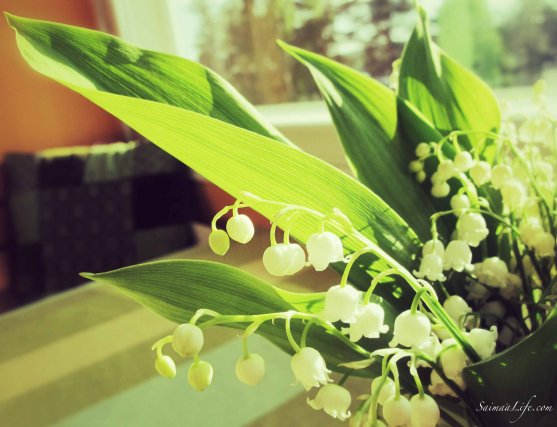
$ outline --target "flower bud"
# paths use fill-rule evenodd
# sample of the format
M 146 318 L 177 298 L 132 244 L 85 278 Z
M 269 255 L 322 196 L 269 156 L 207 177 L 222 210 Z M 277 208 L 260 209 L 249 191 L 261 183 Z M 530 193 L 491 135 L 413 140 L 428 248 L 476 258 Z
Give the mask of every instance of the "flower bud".
M 466 172 L 473 166 L 474 162 L 472 157 L 470 153 L 466 151 L 464 151 L 457 154 L 454 159 L 454 164 L 456 169 L 461 172 Z
M 200 352 L 204 343 L 204 337 L 201 329 L 197 326 L 190 324 L 180 324 L 175 330 L 173 334 L 172 345 L 177 354 L 183 357 L 190 357 Z
M 407 347 L 418 346 L 425 341 L 426 341 L 430 334 L 431 330 L 431 324 L 427 316 L 418 311 L 412 314 L 411 310 L 406 310 L 397 316 L 394 325 L 394 334 L 393 339 L 389 345 L 392 347 L 399 344 Z
M 424 394 L 423 396 L 416 394 L 410 399 L 411 413 L 411 421 L 412 427 L 435 427 L 438 423 L 440 419 L 440 410 L 435 400 L 430 396 Z
M 463 214 L 465 210 L 469 208 L 470 206 L 470 202 L 467 196 L 463 194 L 457 194 L 452 197 L 450 202 L 451 208 L 454 212 L 456 216 L 459 216 Z
M 326 269 L 330 263 L 342 261 L 344 257 L 342 242 L 338 236 L 331 232 L 324 232 L 311 235 L 308 239 L 306 246 L 309 261 L 314 267 L 316 271 L 322 271 Z
M 223 230 L 218 229 L 212 231 L 209 236 L 208 242 L 211 249 L 215 254 L 223 256 L 229 250 L 230 246 L 230 239 L 227 233 Z
M 464 316 L 472 311 L 471 307 L 467 303 L 463 298 L 457 295 L 453 295 L 448 297 L 443 304 L 443 308 L 446 310 L 449 315 L 457 324 L 461 324 Z
M 415 155 L 419 158 L 423 158 L 429 155 L 431 151 L 431 146 L 427 143 L 423 142 L 418 144 L 415 150 Z
M 349 333 L 351 341 L 356 342 L 360 340 L 363 336 L 367 338 L 378 338 L 380 333 L 386 333 L 389 329 L 388 325 L 384 325 L 384 310 L 379 304 L 373 303 L 368 303 L 357 310 L 349 328 L 343 329 L 343 333 L 345 332 Z
M 397 397 L 393 396 L 386 400 L 383 406 L 383 417 L 389 426 L 399 426 L 407 424 L 410 420 L 411 414 L 411 407 L 410 403 L 406 397 L 401 395 Z
M 307 399 L 307 403 L 315 410 L 319 410 L 323 409 L 326 413 L 332 417 L 343 421 L 349 418 L 351 414 L 349 410 L 351 402 L 351 395 L 346 389 L 336 384 L 327 384 L 319 390 L 314 400 Z
M 263 263 L 267 271 L 274 276 L 282 276 L 295 274 L 303 268 L 305 263 L 305 253 L 299 244 L 284 244 L 284 243 L 268 247 L 265 251 L 263 257 Z
M 498 335 L 496 326 L 492 326 L 490 330 L 488 330 L 477 328 L 472 329 L 468 334 L 468 340 L 470 344 L 478 354 L 481 359 L 485 359 L 489 357 L 494 354 L 495 350 L 496 343 Z
M 329 374 L 331 371 L 327 369 L 326 364 L 322 356 L 316 349 L 309 347 L 304 347 L 291 358 L 291 367 L 297 382 L 301 383 L 307 392 L 313 387 L 318 387 L 322 384 L 326 384 L 330 381 Z
M 555 238 L 552 234 L 547 232 L 544 232 L 537 236 L 533 244 L 534 250 L 536 254 L 541 257 L 549 257 L 554 254 L 555 242 Z
M 473 247 L 477 247 L 481 241 L 485 239 L 489 233 L 485 220 L 482 215 L 468 212 L 460 216 L 457 225 L 457 240 L 463 240 Z
M 409 171 L 413 173 L 417 173 L 423 170 L 424 165 L 422 161 L 414 160 L 409 163 Z
M 453 240 L 448 244 L 443 261 L 443 268 L 447 270 L 451 269 L 458 272 L 465 270 L 469 271 L 473 269 L 473 265 L 471 264 L 472 258 L 472 253 L 467 242 L 460 240 Z
M 431 189 L 431 193 L 433 197 L 438 198 L 443 198 L 449 195 L 450 191 L 450 187 L 448 183 L 444 181 L 442 181 L 442 182 L 434 184 Z
M 337 285 L 328 289 L 325 298 L 325 304 L 322 316 L 326 321 L 335 322 L 339 320 L 348 323 L 352 321 L 356 313 L 361 297 L 361 292 L 350 285 L 343 286 Z
M 512 170 L 508 165 L 503 165 L 495 165 L 492 170 L 491 176 L 491 180 L 492 186 L 496 189 L 500 189 L 503 184 L 512 178 L 513 175 Z
M 159 375 L 166 378 L 174 378 L 176 374 L 176 367 L 174 362 L 172 358 L 168 356 L 164 355 L 157 358 L 155 362 L 155 368 Z
M 198 391 L 202 391 L 206 389 L 212 382 L 213 374 L 213 367 L 208 362 L 202 361 L 197 361 L 192 364 L 189 369 L 188 374 L 188 382 L 194 389 Z
M 457 171 L 452 160 L 447 159 L 440 162 L 437 169 L 437 172 L 441 180 L 446 181 L 454 176 L 457 172 Z
M 389 377 L 387 377 L 379 393 L 378 400 L 378 404 L 383 405 L 386 400 L 395 395 L 396 387 L 394 381 Z M 377 377 L 372 381 L 371 390 L 372 394 L 375 393 L 381 382 L 381 377 Z
M 243 383 L 252 386 L 257 385 L 261 381 L 265 374 L 265 363 L 263 357 L 255 353 L 250 353 L 247 357 L 243 356 L 238 359 L 235 366 L 235 373 L 237 378 Z
M 424 172 L 423 170 L 416 173 L 416 177 L 415 177 L 417 182 L 419 183 L 423 183 L 427 177 L 425 171 Z
M 421 278 L 428 277 L 426 278 L 432 281 L 442 281 L 446 279 L 443 273 L 443 259 L 435 253 L 431 253 L 423 257 L 421 261 L 419 270 L 413 272 L 416 277 Z
M 226 228 L 230 238 L 240 243 L 245 244 L 249 242 L 253 238 L 254 234 L 254 227 L 253 223 L 250 218 L 246 215 L 242 214 L 237 214 L 239 215 L 234 215 L 227 221 Z
M 471 177 L 474 182 L 477 186 L 481 186 L 489 181 L 491 176 L 491 168 L 488 162 L 482 161 L 476 161 L 469 171 Z

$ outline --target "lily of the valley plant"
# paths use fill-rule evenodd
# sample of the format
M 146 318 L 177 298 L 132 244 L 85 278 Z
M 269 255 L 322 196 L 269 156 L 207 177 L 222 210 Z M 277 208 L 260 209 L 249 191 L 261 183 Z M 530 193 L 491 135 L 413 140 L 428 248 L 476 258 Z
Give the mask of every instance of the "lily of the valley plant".
M 325 293 L 295 294 L 271 286 L 239 270 L 223 264 L 189 260 L 151 263 L 83 276 L 113 285 L 177 324 L 175 332 L 153 344 L 156 371 L 171 379 L 177 374 L 169 348 L 182 357 L 194 358 L 187 374 L 188 383 L 199 392 L 212 385 L 213 367 L 203 359 L 204 330 L 217 324 L 241 329 L 244 352 L 237 356 L 236 377 L 248 386 L 256 386 L 269 370 L 261 356 L 249 351 L 250 336 L 257 332 L 290 353 L 293 378 L 308 392 L 308 406 L 356 426 L 502 425 L 516 418 L 512 412 L 478 410 L 485 404 L 525 403 L 535 394 L 536 405 L 554 405 L 557 360 L 556 279 L 556 174 L 557 144 L 554 119 L 545 104 L 543 83 L 534 87 L 537 115 L 518 122 L 503 117 L 488 86 L 445 54 L 431 41 L 426 15 L 420 9 L 418 23 L 393 73 L 393 88 L 319 55 L 279 42 L 280 47 L 310 70 L 327 104 L 357 180 L 303 152 L 259 116 L 255 109 L 218 75 L 200 65 L 181 58 L 140 49 L 106 34 L 63 25 L 8 16 L 22 54 L 33 68 L 90 99 L 238 199 L 214 216 L 209 242 L 212 251 L 224 256 L 236 243 L 249 243 L 255 232 L 246 207 L 259 212 L 271 220 L 269 244 L 261 260 L 270 276 L 293 275 L 306 267 L 321 271 L 329 267 L 339 272 L 339 281 Z M 514 425 L 555 425 L 554 411 L 528 411 Z M 358 402 L 342 384 L 351 374 L 369 380 L 369 393 Z M 224 229 L 217 226 L 224 215 L 231 214 Z M 345 374 L 335 384 L 331 371 Z

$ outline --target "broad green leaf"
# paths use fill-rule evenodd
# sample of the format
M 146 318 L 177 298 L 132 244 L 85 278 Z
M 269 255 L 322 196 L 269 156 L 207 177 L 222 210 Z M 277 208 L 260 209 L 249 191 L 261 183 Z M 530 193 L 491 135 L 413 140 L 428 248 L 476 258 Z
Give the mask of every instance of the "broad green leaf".
M 141 49 L 118 38 L 104 33 L 83 28 L 49 22 L 18 17 L 7 14 L 8 20 L 12 26 L 17 26 L 18 33 L 34 46 L 45 56 L 56 60 L 57 64 L 56 71 L 58 78 L 78 82 L 90 88 L 165 103 L 203 114 L 250 130 L 277 140 L 289 143 L 287 139 L 258 113 L 253 106 L 226 81 L 216 73 L 200 64 L 177 56 Z
M 284 312 L 289 310 L 306 311 L 307 294 L 295 294 L 278 289 L 251 275 L 228 265 L 206 261 L 182 260 L 168 260 L 137 265 L 99 274 L 83 273 L 83 277 L 100 282 L 110 284 L 160 315 L 176 323 L 186 323 L 199 308 L 212 309 L 222 315 L 249 315 Z M 350 360 L 359 360 L 364 357 L 349 347 L 337 337 L 325 332 L 322 328 L 313 326 L 309 332 L 307 345 L 317 347 L 324 356 L 330 368 L 338 370 L 337 365 Z M 278 320 L 273 323 L 269 321 L 264 323 L 257 331 L 286 352 L 292 353 L 292 348 L 288 342 L 284 329 L 284 321 Z M 301 320 L 292 320 L 292 329 L 295 339 L 299 342 L 304 326 Z M 374 372 L 377 366 L 373 365 L 366 370 L 353 373 L 368 376 Z M 236 323 L 225 325 L 244 330 L 250 323 Z M 373 340 L 374 346 L 387 346 L 386 338 Z M 312 301 L 323 301 L 324 294 L 312 294 Z M 387 319 L 392 322 L 394 316 L 387 306 Z M 211 318 L 203 317 L 200 323 Z
M 521 411 L 481 411 L 477 412 L 486 425 L 545 426 L 549 427 L 557 425 L 557 312 L 556 310 L 540 328 L 517 344 L 503 352 L 496 355 L 488 360 L 475 364 L 465 369 L 464 373 L 468 394 L 472 397 L 477 409 L 487 405 L 503 405 L 507 403 L 513 406 L 519 401 L 518 407 L 529 403 L 534 407 L 541 405 L 552 405 L 553 411 L 527 411 L 521 416 Z
M 280 46 L 293 57 L 308 67 L 328 107 L 352 169 L 357 178 L 389 204 L 418 234 L 424 240 L 430 236 L 430 224 L 429 217 L 437 210 L 427 190 L 416 182 L 413 176 L 408 171 L 408 165 L 414 158 L 414 148 L 419 142 L 437 140 L 442 137 L 429 125 L 409 108 L 405 110 L 407 122 L 416 122 L 415 127 L 426 127 L 419 132 L 409 132 L 406 137 L 402 136 L 397 112 L 398 106 L 396 94 L 379 82 L 335 61 L 279 41 Z M 428 139 L 422 139 L 422 135 L 427 135 Z
M 33 68 L 78 92 L 117 117 L 169 153 L 235 197 L 240 197 L 246 190 L 264 199 L 305 206 L 326 213 L 338 207 L 351 219 L 362 235 L 345 237 L 344 243 L 347 251 L 352 252 L 373 242 L 407 268 L 412 268 L 414 254 L 418 251 L 419 240 L 413 230 L 380 198 L 360 183 L 319 159 L 272 139 L 195 112 L 153 101 L 98 90 L 77 67 L 68 73 L 67 63 L 59 60 L 59 56 L 26 36 L 21 27 L 34 26 L 33 22 L 10 19 L 17 32 L 17 41 L 23 56 Z M 318 229 L 319 222 L 314 216 L 304 215 L 298 219 L 292 231 L 293 236 L 303 242 Z M 392 293 L 390 286 L 380 286 L 378 292 L 402 309 L 406 308 L 411 294 L 405 286 L 401 291 L 404 298 Z M 253 207 L 268 218 L 273 218 L 282 206 L 260 203 Z M 360 267 L 375 272 L 389 268 L 384 260 L 375 260 L 374 264 Z M 357 285 L 364 287 L 366 283 L 362 281 Z M 71 53 L 78 57 L 79 50 Z M 74 60 L 79 65 L 79 57 Z
M 435 126 L 438 130 L 445 134 L 454 130 L 497 131 L 500 124 L 500 113 L 496 99 L 490 89 L 483 81 L 460 65 L 441 50 L 431 39 L 428 20 L 425 11 L 418 6 L 419 16 L 417 25 L 403 52 L 399 80 L 399 95 L 417 107 Z M 471 141 L 479 141 L 479 138 L 472 138 Z

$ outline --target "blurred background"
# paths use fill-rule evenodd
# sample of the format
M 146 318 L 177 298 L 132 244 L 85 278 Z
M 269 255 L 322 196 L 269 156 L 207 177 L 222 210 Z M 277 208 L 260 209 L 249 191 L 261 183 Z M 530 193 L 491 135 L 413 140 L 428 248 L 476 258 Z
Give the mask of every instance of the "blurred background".
M 0 425 L 115 425 L 156 425 L 168 412 L 164 406 L 150 412 L 160 418 L 139 418 L 128 424 L 117 417 L 143 414 L 136 402 L 149 402 L 159 384 L 142 384 L 153 374 L 147 342 L 173 326 L 140 310 L 135 303 L 90 285 L 80 290 L 79 271 L 102 271 L 164 256 L 211 258 L 204 241 L 211 215 L 230 201 L 228 196 L 80 96 L 30 70 L 17 51 L 13 31 L 2 21 L 0 31 L 0 313 L 13 311 L 0 317 L 0 385 L 14 385 L 0 397 Z M 269 120 L 300 147 L 350 173 L 328 114 L 307 71 L 276 47 L 276 38 L 327 56 L 389 84 L 392 62 L 399 57 L 417 19 L 410 0 L 55 0 L 0 0 L 0 11 L 107 31 L 145 48 L 173 53 L 203 63 L 225 77 Z M 422 0 L 431 20 L 432 35 L 441 47 L 495 88 L 498 97 L 527 111 L 531 85 L 541 77 L 547 80 L 552 95 L 557 87 L 557 0 Z M 222 424 L 210 417 L 193 425 L 285 425 L 284 411 L 276 420 L 265 412 L 275 410 L 297 394 L 277 381 L 268 383 L 260 394 L 270 402 L 282 393 L 276 407 L 252 404 L 250 418 Z M 229 261 L 261 274 L 254 261 L 266 244 L 262 240 L 253 247 L 238 249 Z M 93 415 L 77 411 L 129 388 L 131 384 L 146 387 L 118 405 L 91 409 Z M 308 271 L 297 280 L 316 290 L 335 281 L 334 275 L 315 277 Z M 74 396 L 69 407 L 68 384 L 86 384 L 88 391 Z M 253 398 L 235 389 L 224 389 L 216 398 L 232 393 L 237 401 Z M 122 335 L 139 323 L 143 328 L 128 342 Z M 131 370 L 128 357 L 141 346 L 143 352 Z M 260 342 L 261 351 L 280 362 L 282 358 Z M 48 374 L 30 366 L 33 360 L 51 368 Z M 189 400 L 191 411 L 211 400 Z M 333 425 L 331 419 L 315 417 L 317 425 Z M 114 349 L 110 356 L 98 353 L 105 345 Z M 306 407 L 301 397 L 288 408 Z M 234 336 L 229 333 L 215 338 L 218 343 Z M 294 410 L 286 424 L 296 425 Z M 102 328 L 118 317 L 118 326 Z M 86 357 L 75 349 L 89 348 Z M 184 425 L 168 418 L 167 425 Z M 266 227 L 264 219 L 257 219 L 259 227 Z M 35 302 L 54 294 L 41 305 Z M 13 310 L 34 302 L 28 309 Z M 32 403 L 34 411 L 25 411 Z

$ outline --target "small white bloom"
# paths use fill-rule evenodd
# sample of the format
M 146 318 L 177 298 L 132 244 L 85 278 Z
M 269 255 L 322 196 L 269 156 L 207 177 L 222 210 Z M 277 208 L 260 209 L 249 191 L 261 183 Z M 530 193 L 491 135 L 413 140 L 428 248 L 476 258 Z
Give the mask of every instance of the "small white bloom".
M 428 388 L 431 394 L 442 396 L 446 396 L 457 397 L 457 395 L 444 381 L 435 370 L 432 370 L 430 384 Z M 466 386 L 463 380 L 462 375 L 458 375 L 458 376 L 452 379 L 459 387 L 460 389 L 465 390 Z
M 437 169 L 437 173 L 439 174 L 439 178 L 443 181 L 446 181 L 454 176 L 457 172 L 457 171 L 454 164 L 452 160 L 447 159 L 440 162 Z
M 472 253 L 468 243 L 462 240 L 453 240 L 448 245 L 444 255 L 443 266 L 445 270 L 453 269 L 455 271 L 460 272 L 464 270 L 469 271 L 473 269 L 472 260 Z
M 361 292 L 349 284 L 345 286 L 336 285 L 329 288 L 326 294 L 324 309 L 322 315 L 323 318 L 328 321 L 333 322 L 340 320 L 347 323 L 351 322 L 354 318 L 361 298 Z
M 222 256 L 226 254 L 230 247 L 230 239 L 228 235 L 225 231 L 220 229 L 216 229 L 211 232 L 208 239 L 209 246 L 214 253 Z
M 157 358 L 155 362 L 155 368 L 159 375 L 166 378 L 174 378 L 176 375 L 176 366 L 172 358 L 168 356 L 164 355 Z
M 548 118 L 541 116 L 527 119 L 519 126 L 518 137 L 521 142 L 528 143 L 545 143 L 548 141 L 552 140 L 553 134 L 553 126 L 551 122 Z
M 200 352 L 204 343 L 204 338 L 202 330 L 198 326 L 186 323 L 180 325 L 174 330 L 172 340 L 172 345 L 175 351 L 182 357 L 190 357 Z
M 459 325 L 463 323 L 463 319 L 468 313 L 473 312 L 471 308 L 463 298 L 457 295 L 452 295 L 446 299 L 443 304 L 443 307 L 447 312 L 452 319 Z
M 378 400 L 378 404 L 383 405 L 386 400 L 395 395 L 396 387 L 394 381 L 389 377 L 387 377 L 379 393 Z M 371 390 L 372 394 L 375 393 L 381 382 L 381 377 L 377 377 L 372 381 Z
M 476 185 L 479 186 L 483 185 L 489 181 L 491 176 L 491 168 L 488 162 L 482 161 L 476 161 L 469 171 L 471 177 Z
M 330 263 L 342 261 L 344 257 L 342 242 L 338 236 L 331 232 L 325 232 L 321 233 L 315 233 L 309 237 L 306 246 L 308 254 L 308 260 L 314 267 L 316 271 L 322 271 L 326 269 Z
M 490 301 L 482 306 L 479 310 L 479 312 L 485 319 L 486 324 L 490 326 L 495 323 L 503 319 L 506 313 L 506 309 L 504 305 L 499 301 Z
M 499 164 L 494 166 L 491 173 L 491 180 L 492 186 L 496 189 L 500 189 L 503 184 L 512 178 L 513 174 L 512 169 L 507 165 Z
M 351 341 L 355 342 L 359 341 L 362 337 L 371 338 L 378 338 L 379 334 L 388 332 L 389 326 L 384 324 L 384 310 L 379 304 L 373 303 L 368 303 L 357 310 L 351 323 L 349 328 L 343 329 L 343 333 L 349 333 Z
M 419 345 L 413 347 L 413 348 L 421 351 L 427 355 L 435 361 L 437 357 L 442 348 L 439 339 L 436 335 L 430 335 L 426 340 Z M 416 362 L 416 367 L 429 367 L 428 363 L 418 359 Z
M 474 162 L 472 157 L 470 153 L 466 151 L 464 151 L 457 154 L 454 159 L 454 164 L 457 170 L 461 172 L 466 172 L 473 166 Z
M 480 263 L 475 264 L 474 272 L 480 282 L 489 286 L 499 288 L 504 287 L 507 282 L 507 277 L 509 273 L 506 263 L 498 257 L 491 257 L 485 259 Z
M 435 253 L 431 253 L 424 256 L 421 261 L 419 270 L 413 272 L 416 277 L 421 278 L 428 277 L 426 278 L 432 281 L 442 281 L 446 279 L 443 273 L 443 260 L 440 256 Z
M 460 346 L 456 345 L 445 350 L 446 347 L 454 345 L 456 342 L 453 338 L 442 341 L 442 346 L 444 349 L 441 354 L 440 359 L 441 364 L 444 374 L 450 379 L 454 379 L 459 377 L 466 366 L 468 360 L 466 355 Z
M 265 363 L 263 357 L 255 353 L 250 353 L 247 357 L 243 356 L 238 359 L 235 366 L 235 373 L 238 380 L 245 384 L 252 386 L 257 385 L 261 381 L 265 374 Z
M 411 413 L 411 407 L 410 403 L 406 397 L 401 395 L 397 397 L 393 396 L 386 400 L 383 406 L 383 417 L 389 426 L 402 426 L 406 424 L 410 421 Z
M 464 194 L 457 194 L 452 197 L 450 203 L 451 209 L 455 211 L 454 213 L 457 217 L 463 214 L 466 209 L 470 208 L 470 202 L 468 197 Z
M 520 329 L 519 323 L 517 319 L 513 317 L 505 317 L 505 322 L 506 324 L 502 329 L 499 335 L 498 340 L 503 346 L 508 347 L 515 339 L 515 334 L 514 330 Z
M 485 220 L 481 214 L 468 212 L 460 216 L 457 225 L 457 240 L 463 240 L 473 247 L 477 247 L 481 241 L 485 239 L 489 233 Z
M 246 215 L 242 214 L 237 215 L 233 215 L 227 222 L 226 229 L 230 237 L 230 238 L 240 243 L 245 244 L 249 242 L 253 238 L 254 234 L 254 227 L 253 223 L 250 218 Z
M 434 240 L 430 240 L 425 243 L 422 249 L 422 255 L 425 256 L 429 254 L 435 254 L 442 258 L 444 255 L 444 251 L 445 251 L 443 243 L 440 240 L 436 239 Z
M 326 384 L 332 380 L 329 377 L 330 370 L 327 369 L 326 364 L 322 356 L 316 349 L 309 347 L 304 347 L 291 358 L 291 368 L 294 374 L 296 381 L 302 384 L 306 391 L 310 390 L 311 388 Z
M 533 217 L 529 217 L 521 222 L 519 229 L 520 237 L 523 243 L 529 247 L 533 247 L 537 237 L 542 233 L 543 233 L 543 229 L 540 218 L 535 216 Z
M 499 288 L 499 292 L 501 296 L 505 299 L 512 299 L 518 296 L 521 292 L 523 288 L 522 279 L 517 274 L 509 273 L 506 278 L 505 284 L 503 287 Z
M 431 146 L 427 143 L 423 142 L 418 144 L 415 150 L 415 155 L 419 158 L 423 158 L 429 155 L 431 151 Z
M 315 410 L 319 410 L 323 409 L 327 414 L 342 421 L 348 419 L 351 415 L 349 409 L 351 402 L 351 396 L 348 390 L 336 384 L 327 384 L 319 390 L 314 400 L 307 399 L 307 403 Z
M 198 391 L 202 391 L 208 387 L 212 383 L 213 373 L 213 367 L 207 362 L 203 361 L 193 362 L 188 371 L 188 382 L 194 389 Z
M 440 411 L 436 402 L 432 397 L 425 394 L 421 396 L 417 394 L 410 399 L 411 413 L 411 423 L 412 427 L 435 427 L 440 419 Z
M 406 310 L 397 316 L 394 324 L 393 339 L 389 345 L 393 347 L 399 344 L 408 347 L 418 346 L 428 339 L 431 331 L 431 325 L 430 321 L 426 315 L 418 311 L 412 314 L 411 310 Z
M 496 343 L 498 335 L 496 326 L 492 326 L 490 330 L 488 330 L 477 328 L 472 329 L 468 334 L 468 340 L 470 344 L 478 354 L 481 359 L 485 359 L 489 357 L 494 354 L 495 350 Z
M 266 269 L 271 275 L 278 276 L 291 275 L 296 273 L 304 267 L 305 261 L 305 254 L 300 245 L 291 243 L 289 244 L 281 243 L 267 248 L 263 255 L 263 263 Z
M 448 183 L 444 181 L 437 183 L 432 186 L 431 191 L 432 196 L 436 198 L 443 198 L 449 195 L 450 191 L 450 187 Z
M 533 244 L 534 250 L 536 254 L 541 257 L 549 257 L 554 254 L 555 242 L 555 238 L 552 234 L 547 232 L 544 232 L 537 236 Z
M 527 192 L 526 188 L 520 181 L 516 180 L 511 180 L 502 184 L 500 189 L 503 199 L 503 203 L 512 211 L 522 208 L 525 204 L 527 200 Z
M 474 302 L 484 302 L 491 294 L 490 290 L 480 283 L 475 280 L 468 285 L 466 289 L 468 293 L 467 295 L 467 299 Z

